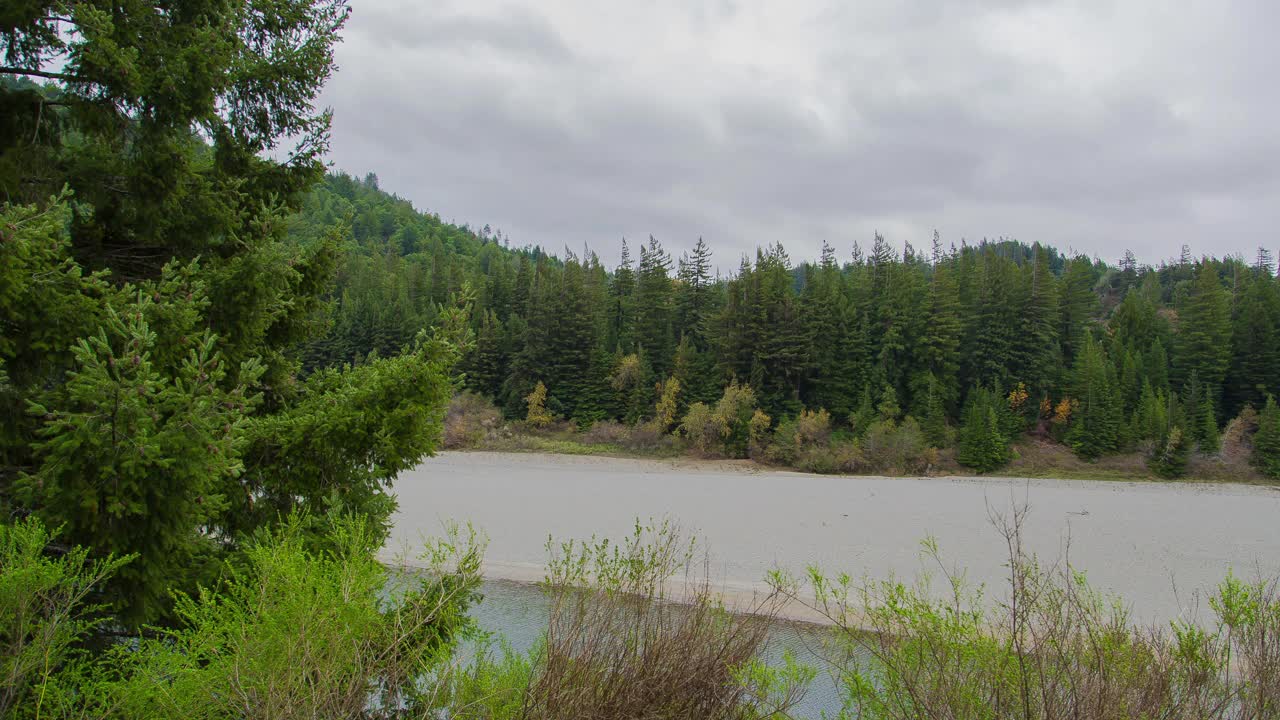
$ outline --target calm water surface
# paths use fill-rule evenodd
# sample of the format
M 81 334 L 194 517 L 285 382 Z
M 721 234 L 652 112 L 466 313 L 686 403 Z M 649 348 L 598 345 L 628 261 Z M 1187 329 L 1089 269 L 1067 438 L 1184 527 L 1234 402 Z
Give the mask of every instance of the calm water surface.
M 548 534 L 561 539 L 629 535 L 637 518 L 671 517 L 709 542 L 714 581 L 729 589 L 758 589 L 765 572 L 778 567 L 800 572 L 810 563 L 855 575 L 911 577 L 920 567 L 920 540 L 934 536 L 945 555 L 998 596 L 1003 585 L 1004 543 L 988 519 L 991 511 L 1006 511 L 1016 502 L 1030 507 L 1023 537 L 1031 550 L 1046 558 L 1068 557 L 1100 587 L 1123 594 L 1144 623 L 1205 614 L 1204 596 L 1231 568 L 1245 577 L 1280 574 L 1280 491 L 1259 487 L 1009 479 L 830 477 L 781 472 L 751 473 L 677 463 L 497 453 L 446 453 L 401 476 L 396 487 L 400 505 L 389 549 L 414 546 L 422 536 L 437 535 L 446 521 L 469 521 L 489 536 L 484 600 L 474 611 L 481 626 L 498 634 L 517 650 L 527 650 L 541 633 L 547 618 L 546 602 L 538 588 L 518 581 L 539 578 Z M 778 622 L 770 635 L 768 655 L 775 663 L 787 649 L 800 660 L 813 662 L 824 631 L 802 623 Z M 840 707 L 832 680 L 820 674 L 796 715 L 815 719 Z
M 920 567 L 920 540 L 935 536 L 945 556 L 999 595 L 1005 558 L 1003 542 L 988 520 L 989 509 L 1007 510 L 1014 501 L 1030 505 L 1024 542 L 1043 558 L 1057 558 L 1069 550 L 1070 561 L 1099 587 L 1121 593 L 1144 622 L 1162 622 L 1206 609 L 1202 593 L 1220 581 L 1230 567 L 1245 577 L 1280 574 L 1280 491 L 1264 487 L 1082 481 L 937 478 L 830 477 L 781 472 L 748 473 L 733 469 L 710 470 L 672 463 L 527 454 L 445 453 L 402 475 L 395 486 L 400 505 L 390 547 L 413 545 L 424 535 L 437 534 L 446 520 L 470 521 L 489 536 L 487 575 L 532 580 L 544 561 L 546 538 L 624 537 L 638 518 L 669 516 L 706 539 L 713 555 L 713 579 L 727 587 L 757 588 L 768 569 L 779 567 L 799 572 L 810 563 L 856 575 L 911 577 Z

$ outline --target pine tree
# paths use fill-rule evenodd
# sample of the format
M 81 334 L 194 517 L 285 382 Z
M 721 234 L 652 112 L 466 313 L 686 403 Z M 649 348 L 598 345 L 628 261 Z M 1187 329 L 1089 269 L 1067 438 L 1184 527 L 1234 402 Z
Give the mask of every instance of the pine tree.
M 1216 393 L 1222 387 L 1229 364 L 1231 345 L 1231 328 L 1227 294 L 1220 282 L 1216 268 L 1209 261 L 1203 261 L 1196 266 L 1194 281 L 1179 311 L 1178 331 L 1176 341 L 1175 379 L 1185 382 L 1196 372 L 1200 382 L 1208 391 Z
M 1184 476 L 1189 452 L 1188 444 L 1181 428 L 1174 425 L 1163 439 L 1157 445 L 1156 450 L 1149 462 L 1152 471 L 1164 478 L 1172 479 Z
M 636 338 L 639 348 L 643 349 L 654 371 L 661 376 L 669 373 L 674 358 L 673 303 L 673 290 L 668 273 L 671 267 L 671 258 L 654 237 L 650 236 L 648 246 L 641 246 L 641 256 L 636 281 L 635 309 L 636 319 Z
M 1018 300 L 1018 331 L 1011 346 L 1012 376 L 1027 383 L 1034 393 L 1044 393 L 1053 388 L 1061 370 L 1059 338 L 1059 301 L 1056 280 L 1048 266 L 1048 253 L 1037 243 L 1032 249 L 1034 257 L 1023 272 L 1022 286 Z
M 1088 324 L 1096 314 L 1098 303 L 1097 295 L 1092 291 L 1096 276 L 1092 263 L 1084 256 L 1076 256 L 1067 265 L 1067 269 L 1062 281 L 1061 309 L 1062 327 L 1060 335 L 1063 363 L 1069 366 L 1074 364 L 1078 353 L 1083 346 Z
M 928 318 L 923 339 L 920 344 L 922 352 L 921 363 L 925 371 L 933 380 L 925 391 L 932 399 L 936 395 L 944 410 L 949 407 L 953 408 L 958 398 L 960 387 L 958 376 L 960 365 L 959 351 L 963 327 L 960 316 L 958 288 L 956 284 L 954 262 L 951 258 L 943 255 L 940 237 L 935 230 L 933 245 L 933 263 L 926 303 Z
M 1253 449 L 1251 458 L 1253 463 L 1263 474 L 1276 479 L 1280 479 L 1280 410 L 1273 396 L 1269 396 L 1259 417 L 1258 429 L 1252 439 Z
M 1074 370 L 1073 393 L 1080 403 L 1073 413 L 1066 441 L 1080 457 L 1092 460 L 1108 452 L 1116 450 L 1119 444 L 1121 412 L 1115 393 L 1109 365 L 1099 344 L 1094 341 L 1091 334 L 1086 334 L 1081 348 L 1077 355 Z
M 957 459 L 961 464 L 978 472 L 989 472 L 1006 464 L 1010 458 L 1008 440 L 1000 430 L 996 394 L 989 390 L 975 388 L 970 391 L 964 414 L 964 420 L 958 436 Z

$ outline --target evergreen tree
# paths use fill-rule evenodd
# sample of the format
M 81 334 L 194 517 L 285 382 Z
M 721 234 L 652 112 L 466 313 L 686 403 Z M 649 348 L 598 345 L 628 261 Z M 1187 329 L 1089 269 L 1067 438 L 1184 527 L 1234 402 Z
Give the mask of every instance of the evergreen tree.
M 978 472 L 989 472 L 1006 464 L 1010 458 L 1008 439 L 1001 432 L 998 417 L 998 399 L 994 392 L 980 388 L 975 388 L 970 391 L 964 412 L 964 419 L 958 436 L 957 459 L 961 464 Z
M 1069 366 L 1074 365 L 1078 353 L 1083 346 L 1088 325 L 1095 315 L 1099 301 L 1093 289 L 1096 276 L 1091 262 L 1083 256 L 1076 256 L 1067 265 L 1067 269 L 1062 281 L 1061 309 L 1062 327 L 1060 334 L 1063 362 Z
M 1269 396 L 1259 417 L 1258 429 L 1252 439 L 1253 449 L 1251 458 L 1254 465 L 1265 475 L 1272 478 L 1280 479 L 1280 410 L 1273 396 Z
M 1078 353 L 1074 370 L 1074 394 L 1079 401 L 1079 406 L 1073 413 L 1066 441 L 1079 456 L 1091 460 L 1118 448 L 1121 416 L 1119 404 L 1114 392 L 1110 369 L 1100 345 L 1093 340 L 1091 334 L 1085 334 L 1083 344 Z
M 659 375 L 666 375 L 671 369 L 675 346 L 673 328 L 673 298 L 672 287 L 668 274 L 671 267 L 671 258 L 654 237 L 650 236 L 648 246 L 641 246 L 641 255 L 636 282 L 636 337 L 639 348 L 643 349 L 655 372 Z
M 1186 382 L 1194 372 L 1208 392 L 1215 393 L 1222 387 L 1229 364 L 1231 348 L 1231 328 L 1227 294 L 1222 286 L 1215 267 L 1207 260 L 1197 264 L 1193 283 L 1185 300 L 1179 310 L 1177 341 L 1176 379 Z
M 1170 479 L 1178 478 L 1185 474 L 1189 450 L 1187 441 L 1180 427 L 1174 425 L 1163 439 L 1157 444 L 1156 451 L 1150 460 L 1149 465 L 1154 473 L 1162 477 Z

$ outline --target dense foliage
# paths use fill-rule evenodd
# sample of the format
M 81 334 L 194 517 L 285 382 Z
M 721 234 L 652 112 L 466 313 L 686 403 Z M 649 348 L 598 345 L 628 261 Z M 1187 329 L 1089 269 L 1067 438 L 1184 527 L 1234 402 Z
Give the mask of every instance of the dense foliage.
M 1194 259 L 1186 250 L 1178 261 L 1140 267 L 1130 253 L 1116 267 L 1081 256 L 1065 257 L 1048 247 L 1004 241 L 946 247 L 936 234 L 930 252 L 898 251 L 877 235 L 868 253 L 857 246 L 845 262 L 826 246 L 818 263 L 794 264 L 780 243 L 759 250 L 727 278 L 714 277 L 711 249 L 700 239 L 692 252 L 674 260 L 654 237 L 634 248 L 624 241 L 620 264 L 610 272 L 591 251 L 555 258 L 535 248 L 512 249 L 500 233 L 450 225 L 378 190 L 373 176 L 360 180 L 338 173 L 311 193 L 293 234 L 306 247 L 334 218 L 354 218 L 335 299 L 338 321 L 308 356 L 317 364 L 347 361 L 373 351 L 390 353 L 460 291 L 475 299 L 474 346 L 463 361 L 468 388 L 494 400 L 511 419 L 526 416 L 528 395 L 542 385 L 541 408 L 585 427 L 598 420 L 644 421 L 675 401 L 675 418 L 695 445 L 708 446 L 711 409 L 734 382 L 751 389 L 753 400 L 775 426 L 808 410 L 829 412 L 837 429 L 862 436 L 874 420 L 915 418 L 933 446 L 948 446 L 959 428 L 960 453 L 975 469 L 990 470 L 1008 459 L 1002 447 L 1027 432 L 1065 443 L 1085 459 L 1135 449 L 1162 456 L 1176 427 L 1190 448 L 1204 454 L 1217 453 L 1220 428 L 1246 406 L 1260 408 L 1268 394 L 1280 391 L 1280 286 L 1270 254 L 1262 250 L 1252 264 L 1235 257 Z M 976 437 L 966 407 L 989 404 L 1005 443 Z M 728 450 L 742 454 L 748 445 L 740 434 Z
M 165 3 L 83 1 L 18 4 L 0 13 L 0 199 L 0 509 L 6 518 L 34 514 L 95 556 L 131 556 L 99 592 L 121 623 L 129 627 L 167 618 L 174 591 L 214 582 L 240 559 L 246 540 L 296 511 L 307 513 L 319 536 L 328 518 L 351 512 L 382 533 L 394 505 L 388 489 L 396 474 L 430 452 L 437 442 L 458 346 L 443 341 L 461 308 L 454 306 L 433 321 L 437 334 L 409 333 L 378 361 L 302 376 L 301 344 L 325 331 L 330 317 L 324 295 L 333 280 L 342 232 L 332 223 L 304 245 L 287 238 L 288 221 L 321 173 L 330 117 L 312 104 L 332 70 L 333 48 L 349 10 L 341 0 L 236 1 L 177 8 Z

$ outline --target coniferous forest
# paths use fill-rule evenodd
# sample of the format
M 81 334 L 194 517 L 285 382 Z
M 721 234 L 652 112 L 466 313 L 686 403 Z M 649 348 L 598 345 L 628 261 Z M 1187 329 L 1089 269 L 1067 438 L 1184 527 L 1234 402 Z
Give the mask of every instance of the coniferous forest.
M 1274 257 L 1264 248 L 1253 258 L 1195 256 L 1187 247 L 1177 259 L 1144 265 L 1128 251 L 1114 264 L 1014 240 L 948 243 L 937 233 L 922 247 L 896 247 L 880 235 L 839 250 L 825 243 L 817 260 L 793 259 L 781 243 L 759 249 L 750 257 L 720 259 L 703 239 L 676 258 L 656 239 L 622 243 L 619 265 L 607 268 L 590 249 L 553 255 L 537 247 L 517 247 L 499 232 L 450 225 L 379 189 L 376 176 L 330 175 L 306 200 L 290 232 L 305 248 L 337 223 L 349 225 L 346 250 L 339 264 L 332 325 L 325 337 L 306 346 L 309 367 L 324 367 L 394 353 L 460 297 L 470 308 L 474 342 L 461 361 L 465 388 L 494 402 L 510 419 L 527 419 L 530 395 L 541 384 L 539 410 L 585 429 L 600 420 L 654 425 L 696 441 L 729 388 L 750 390 L 743 431 L 805 436 L 814 424 L 862 439 L 888 422 L 931 448 L 953 448 L 961 465 L 988 472 L 1009 459 L 1009 443 L 1027 435 L 1061 443 L 1084 460 L 1141 450 L 1156 474 L 1178 476 L 1190 454 L 1215 455 L 1227 425 L 1244 412 L 1245 433 L 1254 430 L 1269 398 L 1280 392 L 1280 290 Z M 713 445 L 727 455 L 746 455 L 749 441 Z M 791 460 L 796 448 L 774 448 L 772 455 Z

